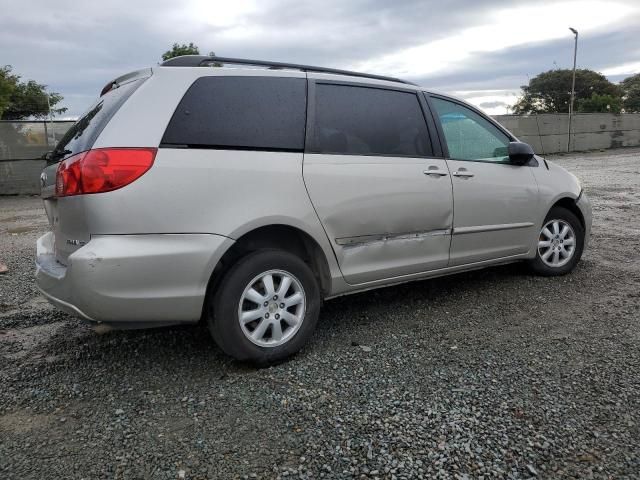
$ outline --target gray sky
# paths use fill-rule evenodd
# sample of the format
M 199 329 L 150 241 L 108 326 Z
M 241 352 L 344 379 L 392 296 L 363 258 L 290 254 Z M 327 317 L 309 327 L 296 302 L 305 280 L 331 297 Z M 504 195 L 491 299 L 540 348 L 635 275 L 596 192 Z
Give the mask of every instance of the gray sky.
M 514 102 L 521 86 L 541 71 L 572 66 L 573 40 L 569 25 L 580 30 L 578 66 L 598 70 L 615 82 L 640 70 L 640 0 L 519 1 L 477 0 L 313 0 L 236 0 L 223 2 L 200 0 L 109 0 L 98 2 L 74 0 L 0 0 L 0 65 L 9 64 L 25 79 L 34 79 L 63 95 L 71 117 L 83 113 L 107 82 L 128 71 L 156 64 L 173 42 L 196 42 L 203 54 L 213 50 L 219 55 L 311 64 L 403 77 L 434 89 L 457 94 L 493 114 L 506 112 L 506 104 Z

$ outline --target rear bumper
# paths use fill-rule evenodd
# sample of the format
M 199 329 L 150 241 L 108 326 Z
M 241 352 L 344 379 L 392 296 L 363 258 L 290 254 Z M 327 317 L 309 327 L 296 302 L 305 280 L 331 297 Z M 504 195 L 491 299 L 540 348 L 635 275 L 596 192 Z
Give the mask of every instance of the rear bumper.
M 92 237 L 90 241 L 68 257 L 68 265 L 64 266 L 54 259 L 54 234 L 50 232 L 37 240 L 36 267 L 36 280 L 38 288 L 50 302 L 62 310 L 91 322 L 104 323 L 117 328 L 149 327 L 159 325 L 194 322 L 200 319 L 208 281 L 217 262 L 234 240 L 219 235 L 196 234 L 106 235 Z

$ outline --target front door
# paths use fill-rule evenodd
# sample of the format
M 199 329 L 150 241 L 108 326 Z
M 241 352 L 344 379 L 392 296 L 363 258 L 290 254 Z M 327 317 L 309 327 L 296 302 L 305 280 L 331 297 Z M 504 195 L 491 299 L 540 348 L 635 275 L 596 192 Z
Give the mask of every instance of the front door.
M 345 280 L 353 285 L 446 267 L 448 262 L 452 216 L 452 184 L 445 160 L 434 156 L 423 108 L 427 105 L 414 90 L 376 88 L 318 80 L 310 84 L 307 147 L 304 159 L 304 178 L 310 197 L 332 245 Z
M 508 144 L 512 139 L 483 115 L 457 102 L 441 97 L 432 97 L 431 101 L 437 114 L 448 151 L 448 165 L 452 175 L 454 198 L 454 210 L 453 231 L 449 265 L 454 266 L 513 256 L 527 253 L 537 233 L 536 218 L 538 195 L 538 188 L 531 169 L 536 167 L 532 165 L 518 166 L 510 163 L 507 153 Z

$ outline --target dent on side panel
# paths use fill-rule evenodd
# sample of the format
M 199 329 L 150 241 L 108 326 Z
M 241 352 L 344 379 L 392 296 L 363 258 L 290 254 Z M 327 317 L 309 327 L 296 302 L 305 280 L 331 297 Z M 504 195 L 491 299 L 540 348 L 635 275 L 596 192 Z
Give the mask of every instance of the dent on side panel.
M 351 284 L 361 283 L 445 267 L 447 265 L 452 221 L 452 195 L 450 176 L 430 177 L 422 172 L 430 166 L 440 165 L 440 170 L 446 170 L 446 165 L 442 159 L 424 159 L 305 154 L 305 181 L 312 201 L 332 245 L 345 280 Z
M 403 235 L 408 233 L 447 229 L 452 225 L 451 196 L 450 181 L 448 177 L 426 178 L 422 172 L 427 164 L 440 164 L 444 161 L 432 159 L 397 161 L 381 158 L 367 158 L 311 155 L 305 154 L 305 180 L 314 204 L 332 241 L 339 238 L 372 235 Z
M 93 320 L 118 324 L 140 323 L 152 325 L 158 323 L 195 322 L 200 318 L 208 281 L 215 265 L 223 253 L 234 241 L 222 236 L 203 234 L 181 235 L 104 235 L 92 237 L 91 241 L 69 256 L 69 266 L 65 267 L 50 259 L 53 248 L 50 237 L 43 237 L 38 243 L 37 277 L 38 285 L 53 302 Z
M 339 261 L 345 274 L 345 279 L 352 284 L 357 284 L 369 281 L 373 278 L 390 278 L 420 271 L 447 267 L 447 258 L 443 258 L 442 252 L 449 249 L 450 237 L 448 231 L 442 230 L 447 233 L 431 232 L 406 235 L 386 236 L 379 240 L 369 241 L 342 246 L 338 248 Z M 429 266 L 424 268 L 420 265 Z

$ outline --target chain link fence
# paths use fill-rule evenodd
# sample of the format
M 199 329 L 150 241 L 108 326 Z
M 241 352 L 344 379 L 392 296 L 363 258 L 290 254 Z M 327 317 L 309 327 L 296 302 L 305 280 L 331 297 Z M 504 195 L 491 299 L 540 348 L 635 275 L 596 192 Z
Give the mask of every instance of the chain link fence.
M 0 194 L 39 194 L 39 176 L 46 162 L 40 158 L 45 153 L 53 149 L 60 139 L 74 123 L 74 121 L 0 121 Z
M 46 162 L 40 158 L 45 152 L 50 151 L 73 124 L 73 121 L 0 121 L 0 194 L 38 194 L 40 190 L 39 180 L 40 174 Z M 576 114 L 572 126 L 570 150 L 575 151 L 640 146 L 640 114 Z M 523 141 L 530 143 L 538 154 L 547 154 L 567 151 L 567 114 L 546 114 L 544 115 L 502 115 L 493 117 Z
M 33 160 L 38 159 L 45 153 L 53 149 L 57 142 L 73 124 L 73 121 L 0 121 L 0 162 L 23 160 Z

